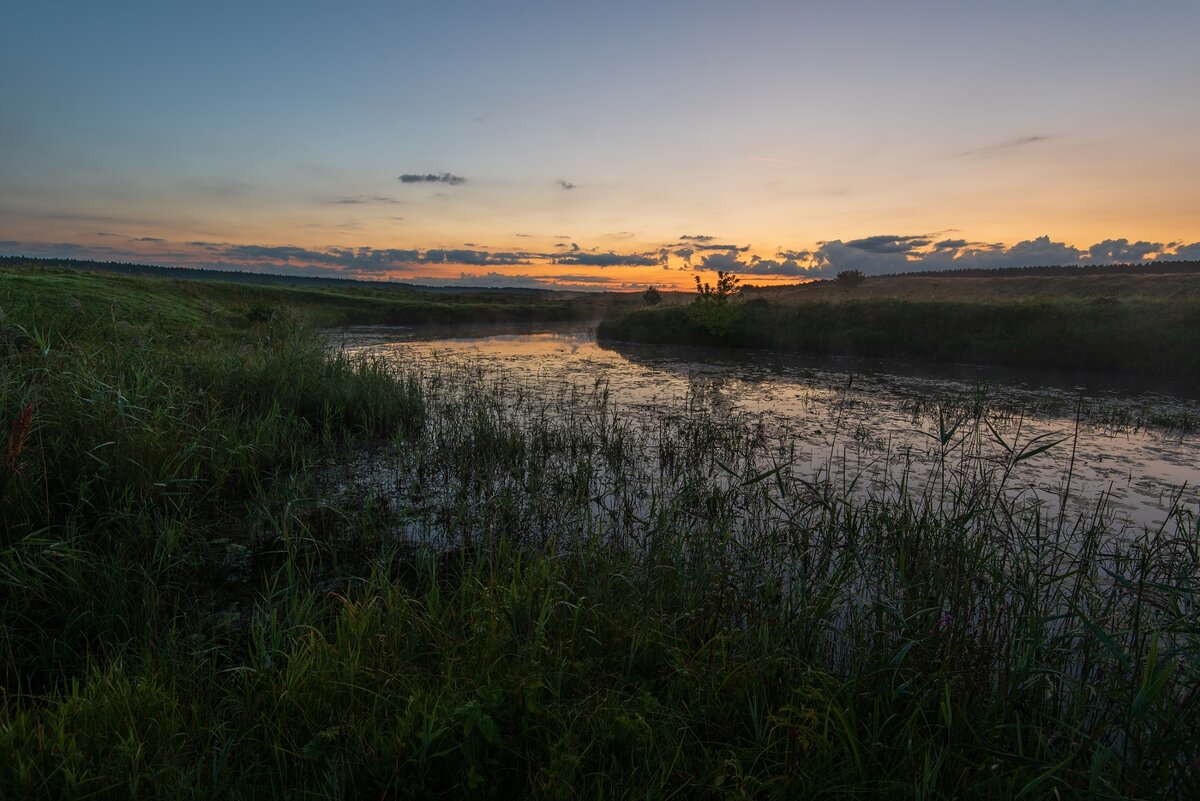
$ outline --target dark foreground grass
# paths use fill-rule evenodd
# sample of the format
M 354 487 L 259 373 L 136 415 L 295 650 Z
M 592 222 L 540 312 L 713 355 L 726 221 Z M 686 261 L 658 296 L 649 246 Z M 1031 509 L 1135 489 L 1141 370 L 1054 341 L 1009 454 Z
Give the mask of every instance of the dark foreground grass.
M 915 358 L 933 362 L 987 364 L 1014 367 L 1123 372 L 1194 380 L 1200 373 L 1200 304 L 1194 299 L 1166 300 L 1056 297 L 1039 300 L 995 301 L 871 299 L 778 304 L 759 299 L 741 303 L 674 306 L 642 310 L 600 324 L 599 336 L 614 340 L 660 343 L 701 343 L 739 347 L 777 348 L 826 355 Z
M 1003 491 L 1007 470 L 1037 448 L 1012 442 L 1008 466 L 971 463 L 971 439 L 943 438 L 947 470 L 920 489 L 902 482 L 870 498 L 841 490 L 843 475 L 794 476 L 785 442 L 767 442 L 751 425 L 687 407 L 642 420 L 617 414 L 601 391 L 560 409 L 539 408 L 469 372 L 424 376 L 330 353 L 288 313 L 261 318 L 142 282 L 68 299 L 54 281 L 0 285 L 6 329 L 0 376 L 0 787 L 5 798 L 543 797 L 548 798 L 1182 798 L 1196 795 L 1200 666 L 1197 522 L 1182 509 L 1162 530 L 1113 539 L 1105 515 L 1056 522 Z M 334 491 L 330 468 L 359 445 L 388 467 L 369 489 Z M 986 410 L 955 429 L 986 432 Z

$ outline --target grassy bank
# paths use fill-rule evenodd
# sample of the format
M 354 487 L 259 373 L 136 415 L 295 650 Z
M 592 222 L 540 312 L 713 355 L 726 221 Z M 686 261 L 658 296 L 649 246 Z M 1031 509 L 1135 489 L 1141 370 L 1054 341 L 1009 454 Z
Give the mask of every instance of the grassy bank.
M 998 301 L 851 299 L 784 304 L 757 299 L 729 303 L 714 313 L 715 304 L 692 304 L 639 310 L 601 324 L 598 335 L 611 340 L 675 344 L 696 343 L 741 347 L 776 348 L 822 354 L 873 357 L 899 357 L 946 363 L 973 363 L 1017 367 L 1115 371 L 1181 378 L 1200 376 L 1200 301 L 1193 299 L 1163 301 L 1054 297 L 1040 300 Z
M 788 441 L 766 439 L 750 420 L 719 415 L 695 402 L 635 418 L 614 407 L 601 386 L 541 406 L 498 378 L 453 368 L 433 375 L 330 354 L 314 336 L 303 306 L 257 315 L 238 293 L 223 299 L 171 284 L 103 282 L 77 294 L 55 274 L 0 276 L 5 330 L 0 377 L 0 784 L 7 798 L 671 797 L 1176 798 L 1200 791 L 1194 745 L 1200 685 L 1196 517 L 1182 509 L 1162 529 L 1115 538 L 1103 509 L 1077 520 L 1052 518 L 1004 488 L 1009 469 L 1037 454 L 1038 443 L 1009 442 L 1007 465 L 974 460 L 988 410 L 956 411 L 958 435 L 938 439 L 945 470 L 919 486 L 903 473 L 868 497 L 849 491 L 853 475 L 796 473 Z
M 236 327 L 286 314 L 313 326 L 450 324 L 504 322 L 539 322 L 598 319 L 634 305 L 634 298 L 608 294 L 578 295 L 568 298 L 539 297 L 524 293 L 491 292 L 442 294 L 381 283 L 377 287 L 363 281 L 351 286 L 290 287 L 251 283 L 136 276 L 75 269 L 37 260 L 28 260 L 17 266 L 0 266 L 0 292 L 12 298 L 59 293 L 63 303 L 68 299 L 103 301 L 138 325 L 160 320 L 194 326 L 204 322 Z

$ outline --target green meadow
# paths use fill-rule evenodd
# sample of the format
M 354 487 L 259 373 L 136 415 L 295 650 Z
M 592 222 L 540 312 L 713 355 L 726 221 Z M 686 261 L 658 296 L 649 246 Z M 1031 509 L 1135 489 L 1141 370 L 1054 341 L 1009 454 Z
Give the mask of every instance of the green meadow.
M 794 477 L 788 441 L 766 439 L 748 420 L 680 404 L 648 417 L 624 416 L 602 390 L 554 408 L 534 407 L 515 390 L 466 370 L 430 375 L 330 350 L 317 328 L 355 323 L 582 319 L 597 309 L 574 301 L 192 282 L 38 268 L 4 268 L 0 274 L 0 780 L 3 798 L 1109 798 L 1182 799 L 1200 794 L 1200 535 L 1195 510 L 1175 508 L 1162 527 L 1117 535 L 1101 499 L 1089 514 L 1057 517 L 1005 490 L 1012 469 L 1059 443 L 1006 440 L 1001 464 L 974 458 L 990 431 L 987 405 L 938 411 L 941 472 L 919 490 L 902 480 L 866 499 L 834 468 Z M 637 312 L 605 329 L 611 335 L 670 341 L 683 337 L 878 356 L 929 352 L 938 325 L 962 331 L 934 355 L 1005 363 L 1049 350 L 1041 363 L 1196 371 L 1200 322 L 1195 301 L 1141 304 L 1073 299 L 986 304 L 843 299 L 800 306 L 751 300 L 709 319 L 682 305 Z M 391 475 L 389 492 L 336 479 L 365 462 Z

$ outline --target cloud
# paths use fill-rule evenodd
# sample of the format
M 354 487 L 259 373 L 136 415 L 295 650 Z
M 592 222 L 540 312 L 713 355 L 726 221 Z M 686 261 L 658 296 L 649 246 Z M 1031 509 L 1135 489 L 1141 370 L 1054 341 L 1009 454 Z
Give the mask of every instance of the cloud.
M 698 271 L 703 270 L 733 272 L 745 272 L 748 266 L 733 253 L 714 253 L 704 257 L 694 269 Z
M 223 255 L 228 257 L 252 260 L 290 261 L 294 260 L 315 261 L 326 261 L 329 257 L 327 252 L 292 246 L 234 245 L 212 245 L 207 248 L 213 251 L 218 251 Z
M 561 179 L 557 182 L 561 188 L 565 190 L 572 190 L 576 188 L 576 184 L 573 183 L 566 180 Z
M 557 242 L 546 251 L 495 251 L 482 244 L 468 243 L 452 248 L 393 248 L 243 244 L 197 240 L 178 242 L 150 237 L 112 239 L 123 247 L 110 247 L 97 243 L 0 241 L 0 251 L 14 255 L 146 262 L 148 249 L 138 250 L 134 243 L 150 243 L 157 264 L 348 278 L 381 278 L 420 273 L 422 265 L 437 265 L 437 269 L 423 272 L 448 272 L 456 266 L 472 271 L 463 275 L 485 276 L 492 286 L 517 265 L 555 265 L 569 269 L 529 281 L 581 283 L 591 271 L 594 284 L 616 286 L 621 278 L 598 275 L 608 268 L 652 267 L 689 272 L 722 270 L 747 275 L 797 279 L 835 276 L 842 271 L 855 268 L 868 275 L 907 272 L 1068 265 L 1098 265 L 1127 262 L 1200 260 L 1200 242 L 1159 242 L 1113 238 L 1080 248 L 1043 235 L 1010 245 L 973 241 L 963 238 L 939 238 L 938 234 L 882 234 L 847 240 L 828 240 L 810 249 L 780 249 L 769 257 L 750 254 L 747 246 L 718 243 L 706 235 L 689 235 L 651 250 L 625 252 L 582 248 L 578 242 Z
M 905 253 L 930 244 L 930 240 L 926 235 L 915 236 L 878 235 L 850 241 L 843 244 L 847 247 L 878 254 Z
M 839 240 L 834 240 L 821 243 L 813 253 L 814 275 L 834 275 L 844 269 L 857 269 L 866 274 L 879 274 L 904 271 L 911 268 L 905 252 L 877 252 L 857 247 Z
M 466 182 L 466 179 L 448 172 L 437 174 L 403 174 L 398 177 L 400 181 L 407 184 L 414 183 L 442 183 L 452 185 L 460 185 Z
M 1147 259 L 1151 253 L 1161 253 L 1164 247 L 1162 243 L 1154 243 L 1143 241 L 1131 243 L 1125 238 L 1105 240 L 1092 246 L 1088 249 L 1088 255 L 1093 262 L 1127 263 L 1143 261 Z
M 1181 244 L 1176 245 L 1174 252 L 1168 255 L 1159 257 L 1160 259 L 1169 260 L 1200 260 L 1200 242 L 1196 242 L 1187 245 Z
M 483 273 L 462 272 L 456 279 L 439 276 L 416 276 L 403 279 L 405 282 L 437 286 L 451 285 L 486 288 L 506 288 L 563 289 L 566 283 L 577 289 L 590 287 L 597 288 L 607 288 L 613 286 L 624 286 L 615 279 L 605 276 L 592 276 L 580 274 L 562 274 L 540 275 L 503 273 L 494 271 Z
M 756 256 L 751 257 L 749 261 L 743 261 L 734 253 L 714 253 L 704 257 L 693 269 L 697 271 L 722 271 L 750 275 L 800 277 L 813 276 L 813 268 L 800 263 L 789 253 L 778 253 L 776 259 L 766 259 Z
M 947 239 L 934 243 L 933 248 L 938 251 L 951 250 L 958 250 L 966 247 L 970 244 L 967 240 L 959 239 Z
M 967 151 L 960 155 L 965 156 L 991 156 L 1026 147 L 1053 138 L 1047 135 L 1027 135 Z
M 570 255 L 554 255 L 553 260 L 555 264 L 568 265 L 603 267 L 623 266 L 658 266 L 663 259 L 658 255 L 638 254 L 618 254 L 613 252 L 603 253 L 591 253 L 577 252 Z
M 1047 235 L 1030 240 L 1022 241 L 1002 252 L 1003 258 L 1009 262 L 1006 266 L 1025 266 L 1064 265 L 1075 263 L 1086 256 L 1084 251 L 1064 243 L 1051 241 Z
M 748 251 L 750 246 L 739 246 L 731 244 L 695 244 L 691 247 L 697 251 L 715 251 L 738 252 L 744 252 Z
M 606 284 L 619 283 L 619 279 L 606 276 L 601 276 L 582 274 L 553 274 L 544 277 L 557 281 L 573 283 Z
M 428 249 L 420 260 L 424 263 L 439 263 L 471 265 L 476 266 L 529 264 L 528 254 L 503 252 L 497 253 L 480 250 L 454 249 Z
M 793 259 L 762 259 L 756 256 L 751 259 L 751 261 L 746 272 L 750 274 L 761 275 L 774 275 L 794 277 L 801 277 L 810 275 L 810 269 Z
M 847 241 L 835 240 L 823 242 L 813 251 L 780 251 L 774 260 L 752 260 L 736 268 L 731 261 L 702 262 L 702 269 L 740 269 L 745 272 L 775 272 L 779 274 L 795 274 L 795 266 L 801 266 L 802 275 L 828 277 L 848 269 L 857 269 L 869 275 L 905 272 L 957 269 L 997 269 L 1018 267 L 1124 263 L 1154 260 L 1200 259 L 1200 243 L 1176 246 L 1172 252 L 1166 252 L 1171 246 L 1155 242 L 1108 239 L 1084 249 L 1054 240 L 1045 235 L 1021 241 L 1009 246 L 998 243 L 971 242 L 964 239 L 944 239 L 935 241 L 928 235 L 905 236 L 878 235 Z
M 362 195 L 356 195 L 352 196 L 345 196 L 330 198 L 320 202 L 338 205 L 357 205 L 380 204 L 399 204 L 402 202 L 394 198 L 384 196 Z
M 1008 248 L 1001 244 L 975 243 L 948 239 L 933 243 L 926 236 L 901 236 L 881 235 L 845 242 L 834 240 L 821 243 L 811 256 L 817 270 L 809 274 L 831 276 L 848 269 L 857 269 L 868 275 L 902 272 L 954 269 L 992 269 L 1010 267 L 1080 264 L 1089 258 L 1088 252 L 1043 236 L 1019 242 Z
M 0 241 L 0 249 L 9 251 L 10 255 L 39 256 L 37 257 L 86 259 L 95 254 L 103 259 L 113 258 L 115 254 L 122 254 L 122 251 L 105 246 L 86 245 L 70 242 L 57 242 L 53 243 L 37 242 L 28 242 L 13 240 Z

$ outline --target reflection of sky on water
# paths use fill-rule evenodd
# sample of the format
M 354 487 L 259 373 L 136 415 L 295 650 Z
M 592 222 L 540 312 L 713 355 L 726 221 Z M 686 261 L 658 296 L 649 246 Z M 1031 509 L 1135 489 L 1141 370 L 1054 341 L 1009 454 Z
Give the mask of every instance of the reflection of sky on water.
M 1086 511 L 1105 492 L 1112 513 L 1140 524 L 1158 525 L 1179 496 L 1192 513 L 1200 502 L 1200 466 L 1194 456 L 1200 435 L 1136 424 L 1147 408 L 1200 421 L 1200 403 L 1165 396 L 1111 391 L 1098 394 L 1026 384 L 1011 371 L 978 371 L 966 378 L 886 373 L 876 364 L 831 366 L 793 355 L 728 351 L 715 353 L 683 348 L 650 346 L 601 347 L 588 326 L 569 326 L 551 331 L 463 336 L 463 330 L 439 332 L 376 328 L 355 329 L 330 336 L 351 352 L 368 351 L 425 373 L 465 364 L 496 374 L 496 379 L 551 403 L 606 385 L 612 402 L 626 414 L 650 415 L 666 406 L 702 402 L 715 412 L 750 414 L 774 436 L 794 440 L 809 472 L 831 468 L 879 485 L 909 466 L 916 474 L 936 461 L 939 447 L 938 398 L 949 428 L 985 382 L 991 430 L 968 416 L 951 441 L 969 436 L 970 458 L 958 460 L 964 470 L 974 461 L 1000 465 L 1006 458 L 1000 440 L 1018 448 L 1067 438 L 1050 449 L 1015 466 L 1006 486 L 1055 510 L 1070 475 L 1070 510 Z M 1086 403 L 1075 438 L 1079 402 Z

